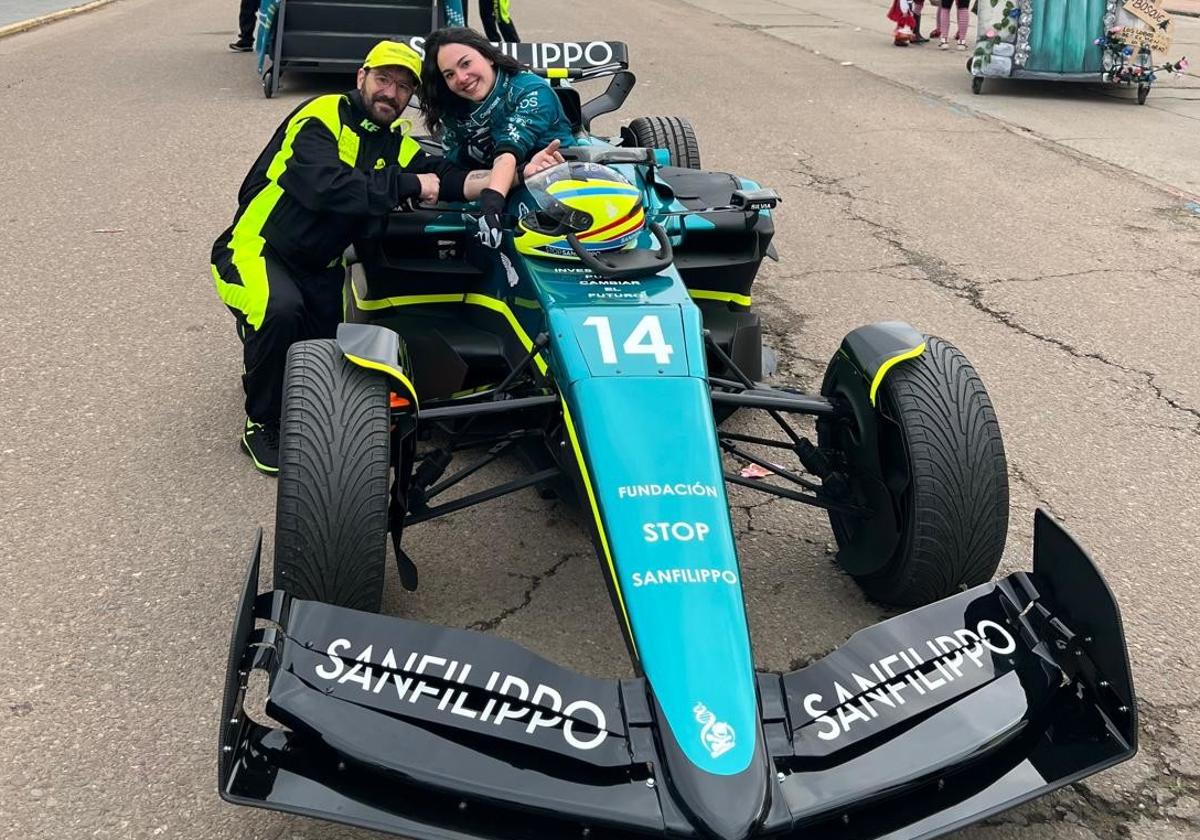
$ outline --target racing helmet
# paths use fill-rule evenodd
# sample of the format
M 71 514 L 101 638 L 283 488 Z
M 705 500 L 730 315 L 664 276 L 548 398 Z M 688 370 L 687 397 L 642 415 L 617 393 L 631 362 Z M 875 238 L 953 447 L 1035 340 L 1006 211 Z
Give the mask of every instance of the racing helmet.
M 640 190 L 618 171 L 605 165 L 578 161 L 570 161 L 548 168 L 524 182 L 534 205 L 522 202 L 514 241 L 517 251 L 525 255 L 563 259 L 579 259 L 565 237 L 572 232 L 588 251 L 603 252 L 632 247 L 645 226 L 645 214 Z

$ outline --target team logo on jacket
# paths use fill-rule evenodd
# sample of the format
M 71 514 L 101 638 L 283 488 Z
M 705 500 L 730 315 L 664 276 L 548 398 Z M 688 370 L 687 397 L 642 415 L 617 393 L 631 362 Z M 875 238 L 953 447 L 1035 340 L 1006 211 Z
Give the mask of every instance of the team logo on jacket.
M 697 703 L 693 709 L 696 721 L 701 725 L 700 738 L 701 742 L 712 758 L 717 758 L 736 747 L 736 734 L 734 728 L 724 721 L 717 720 L 716 716 L 702 703 Z

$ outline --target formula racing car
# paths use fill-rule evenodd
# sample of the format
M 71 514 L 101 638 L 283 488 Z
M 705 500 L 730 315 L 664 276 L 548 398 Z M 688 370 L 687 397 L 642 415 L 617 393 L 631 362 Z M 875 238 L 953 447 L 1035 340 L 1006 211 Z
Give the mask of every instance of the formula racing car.
M 607 61 L 550 70 L 580 134 L 566 162 L 531 178 L 511 195 L 505 240 L 499 253 L 474 244 L 469 209 L 441 204 L 391 216 L 385 236 L 359 248 L 348 270 L 345 322 L 335 338 L 294 345 L 286 374 L 271 591 L 257 594 L 262 534 L 254 548 L 235 621 L 220 730 L 219 787 L 224 799 L 420 838 L 925 838 L 944 834 L 1127 759 L 1136 752 L 1136 703 L 1118 607 L 1094 563 L 1060 526 L 1040 511 L 1035 518 L 1033 568 L 995 581 L 1008 524 L 1007 466 L 993 406 L 977 373 L 955 346 L 898 321 L 852 330 L 833 353 L 818 394 L 765 385 L 761 327 L 750 288 L 764 257 L 771 257 L 777 194 L 743 177 L 701 169 L 695 133 L 681 118 L 641 118 L 609 142 L 589 133 L 591 119 L 618 106 L 633 83 L 621 44 L 556 52 Z M 592 532 L 598 563 L 637 676 L 616 681 L 576 673 L 493 635 L 380 615 L 390 546 L 403 587 L 416 590 L 419 570 L 403 539 L 413 526 L 507 494 L 531 489 L 579 505 Z M 856 634 L 829 655 L 788 674 L 755 670 L 726 483 L 826 510 L 837 547 L 836 561 L 872 599 L 909 610 Z M 507 454 L 520 456 L 521 476 L 480 488 L 481 468 Z M 607 92 L 583 105 L 567 81 L 596 72 L 612 76 Z M 256 670 L 269 677 L 264 716 L 247 714 L 247 688 Z M 773 438 L 721 421 L 736 412 L 779 427 Z M 742 477 L 748 464 L 771 467 L 768 479 Z

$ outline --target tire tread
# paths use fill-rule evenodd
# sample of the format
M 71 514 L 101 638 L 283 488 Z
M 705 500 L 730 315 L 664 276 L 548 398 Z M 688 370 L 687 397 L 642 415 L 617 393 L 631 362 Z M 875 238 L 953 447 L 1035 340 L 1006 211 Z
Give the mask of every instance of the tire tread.
M 275 540 L 275 586 L 302 598 L 376 612 L 381 608 L 388 532 L 389 420 L 387 382 L 382 376 L 347 362 L 333 340 L 301 341 L 290 348 L 285 376 Z
M 990 580 L 998 567 L 1007 537 L 1009 498 L 1006 457 L 995 410 L 979 376 L 963 354 L 945 340 L 930 337 L 924 354 L 897 367 L 884 382 L 880 390 L 897 413 L 910 460 L 912 515 L 896 557 L 881 572 L 857 578 L 868 595 L 882 601 L 903 606 L 918 606 L 949 596 L 961 588 L 974 586 Z

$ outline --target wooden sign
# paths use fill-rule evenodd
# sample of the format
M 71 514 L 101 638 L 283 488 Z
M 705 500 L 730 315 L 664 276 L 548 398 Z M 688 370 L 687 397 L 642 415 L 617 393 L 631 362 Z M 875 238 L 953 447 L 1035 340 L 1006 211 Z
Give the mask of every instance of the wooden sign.
M 1165 32 L 1136 27 L 1123 27 L 1119 36 L 1128 44 L 1137 48 L 1143 45 L 1149 45 L 1152 51 L 1160 53 L 1166 53 L 1170 51 L 1172 39 L 1170 29 Z
M 1126 11 L 1148 24 L 1152 29 L 1166 31 L 1171 25 L 1171 16 L 1165 11 L 1153 0 L 1125 0 L 1123 6 Z

